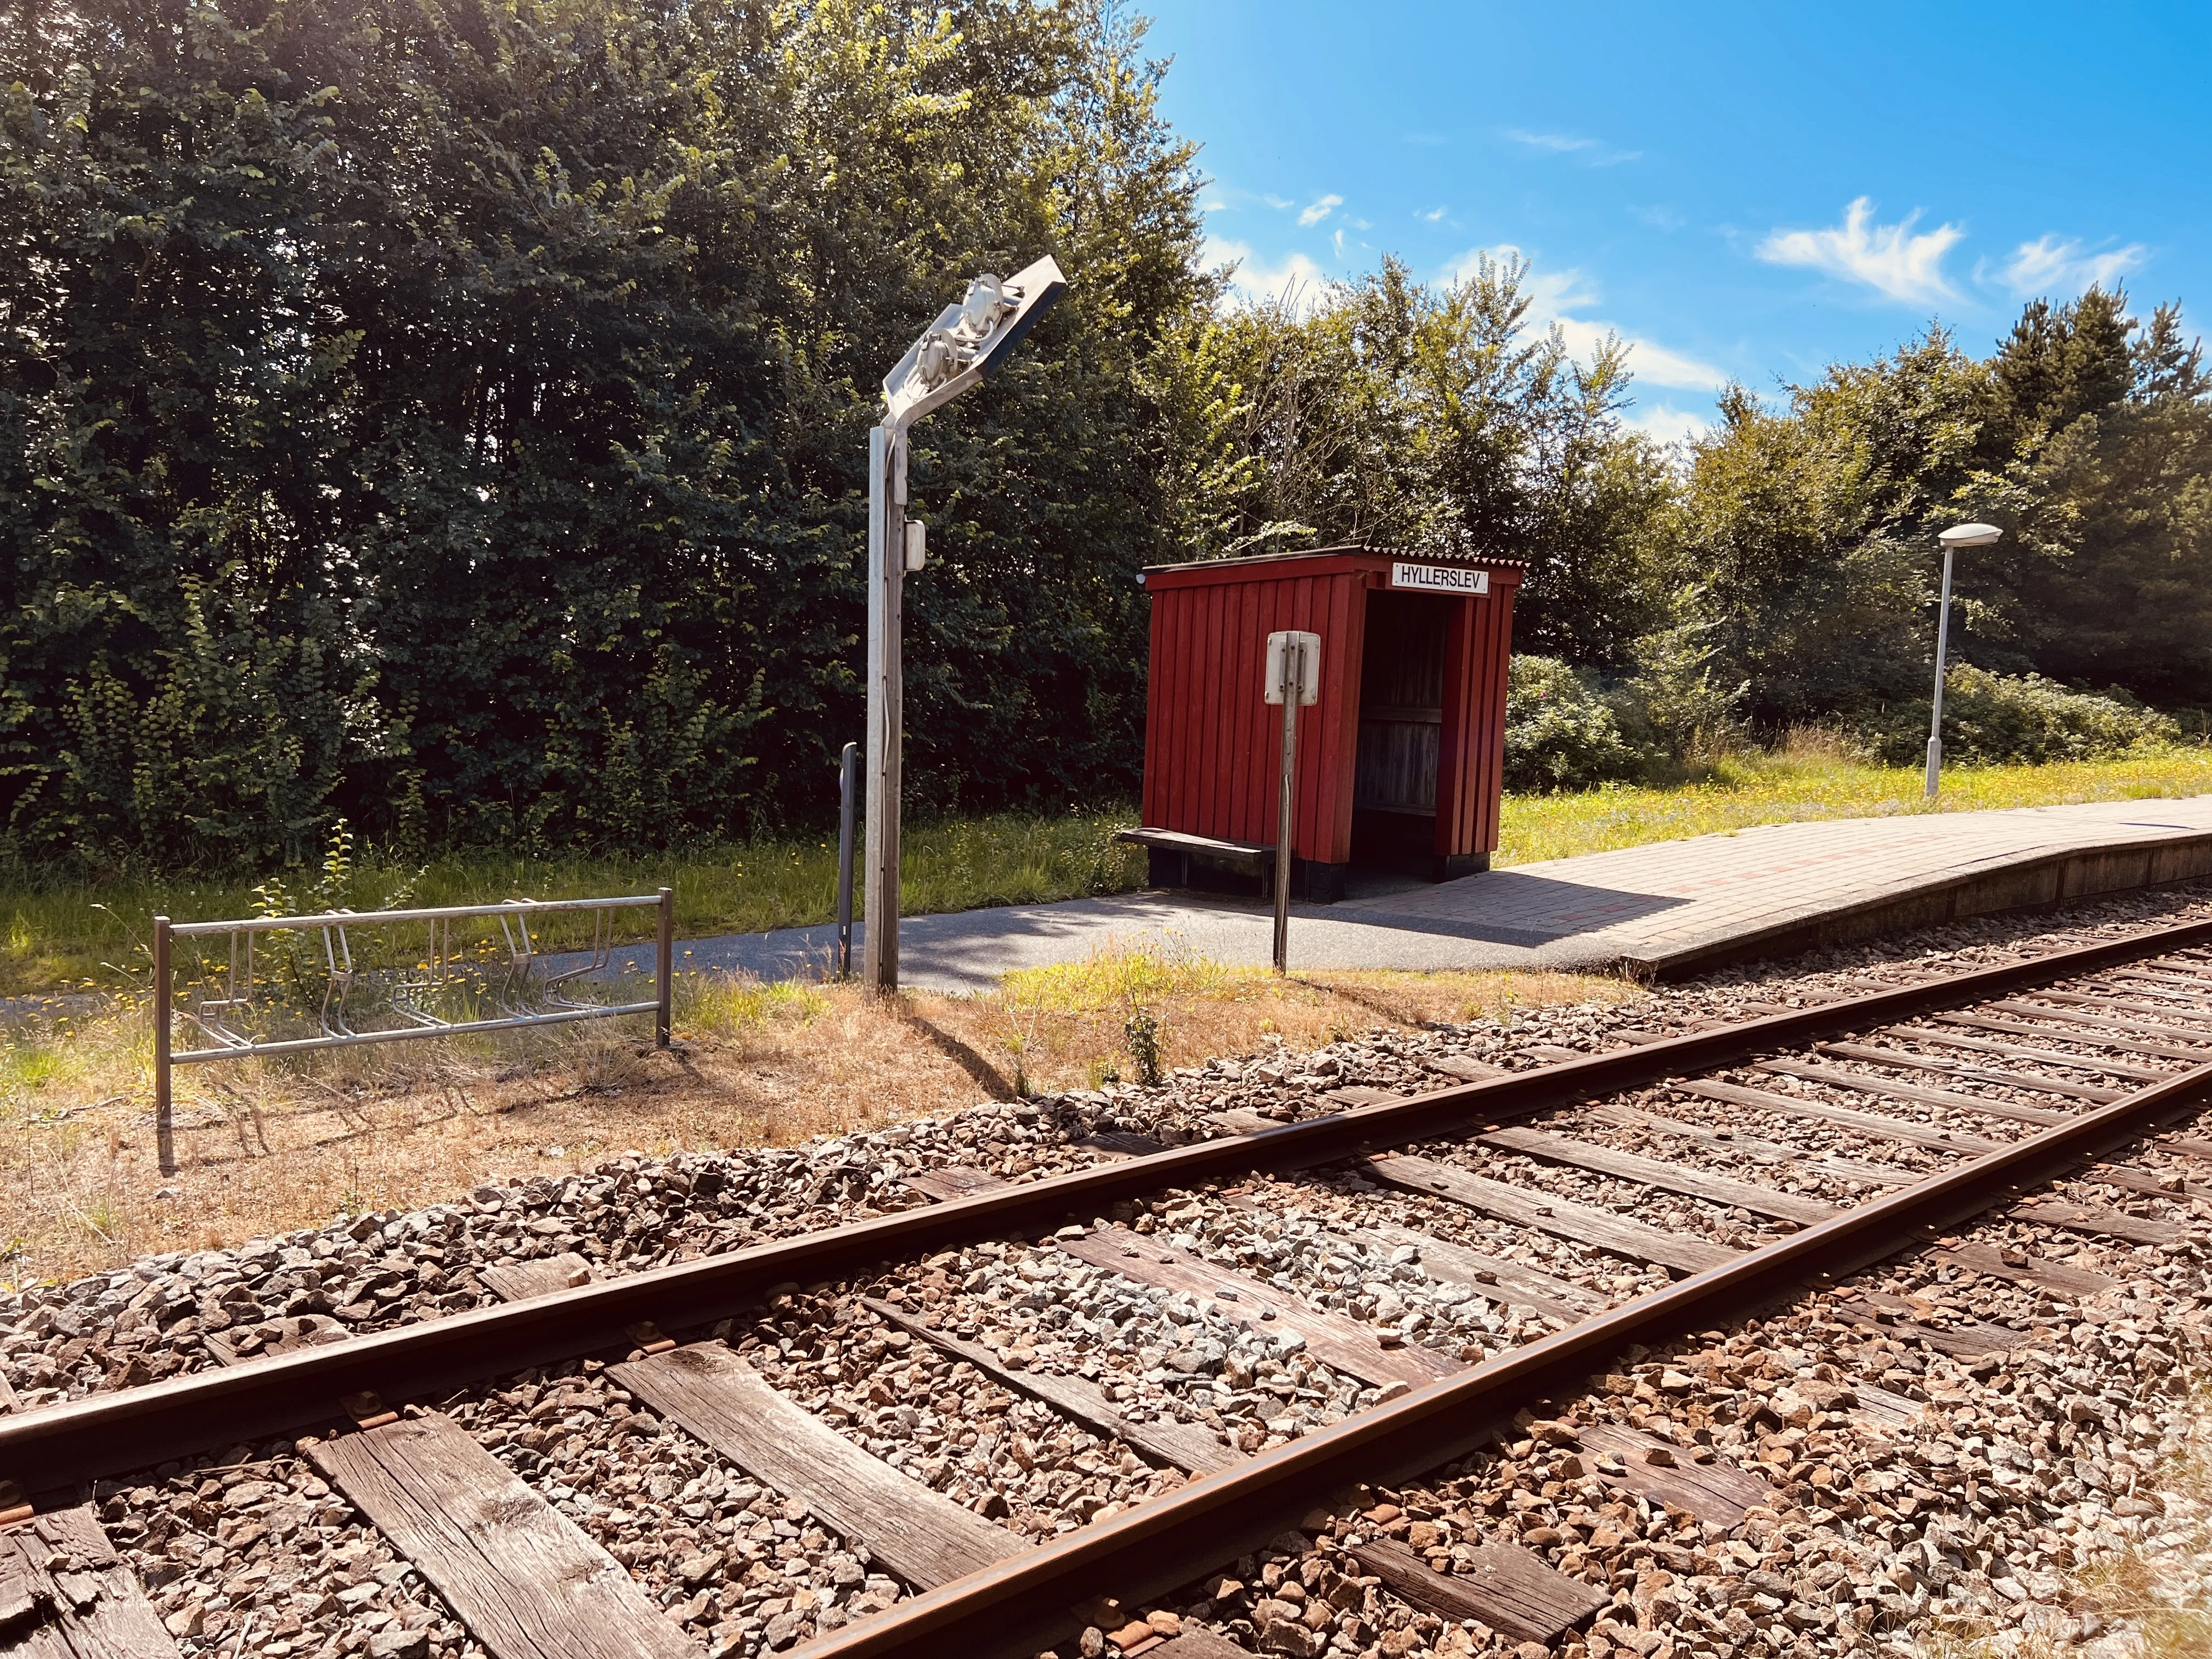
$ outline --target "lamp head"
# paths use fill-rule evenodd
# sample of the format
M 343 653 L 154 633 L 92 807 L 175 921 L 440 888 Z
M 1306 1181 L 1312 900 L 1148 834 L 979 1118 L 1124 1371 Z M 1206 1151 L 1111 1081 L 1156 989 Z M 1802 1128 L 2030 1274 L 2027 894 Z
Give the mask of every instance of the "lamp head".
M 947 307 L 884 380 L 887 422 L 900 430 L 986 378 L 1012 353 L 1036 320 L 1066 289 L 1066 279 L 1054 260 L 1048 255 L 1005 281 L 988 274 L 975 278 L 963 301 Z
M 1990 545 L 2000 540 L 2003 532 L 2000 527 L 1976 522 L 1951 526 L 1939 533 L 1938 541 L 1946 550 Z

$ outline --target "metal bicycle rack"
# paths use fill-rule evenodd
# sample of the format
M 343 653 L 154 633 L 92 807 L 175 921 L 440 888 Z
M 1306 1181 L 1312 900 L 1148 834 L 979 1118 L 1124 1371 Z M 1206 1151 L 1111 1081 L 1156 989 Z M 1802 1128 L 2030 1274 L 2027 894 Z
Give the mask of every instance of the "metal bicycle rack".
M 155 916 L 154 959 L 155 1109 L 161 1168 L 172 1174 L 175 1168 L 171 1102 L 174 1066 L 653 1013 L 657 1047 L 668 1048 L 672 1037 L 672 889 L 654 895 L 553 901 L 520 899 L 488 905 L 178 923 Z M 276 1015 L 283 999 L 261 996 L 273 940 L 261 944 L 264 978 L 256 977 L 257 940 L 263 935 L 319 935 L 320 994 L 313 1012 L 314 1036 L 273 1038 L 257 1036 L 253 1026 Z M 605 971 L 616 946 L 616 911 L 657 907 L 656 995 L 650 1002 L 600 1003 L 580 1000 L 563 988 Z M 180 1011 L 174 999 L 174 940 L 228 935 L 228 964 L 220 974 L 219 995 L 202 995 Z M 422 957 L 410 968 L 371 968 L 375 954 L 356 955 L 353 932 L 399 930 L 421 923 L 428 929 Z M 589 945 L 580 951 L 561 951 L 564 966 L 546 973 L 547 952 L 532 922 L 559 914 L 590 913 Z M 453 923 L 481 917 L 495 922 L 505 959 L 494 969 L 455 949 Z M 456 1018 L 438 1001 L 465 997 L 479 987 L 495 1013 L 490 1018 Z M 209 1045 L 173 1052 L 173 1023 L 180 1012 Z M 303 983 L 305 975 L 295 944 L 282 948 L 284 964 Z

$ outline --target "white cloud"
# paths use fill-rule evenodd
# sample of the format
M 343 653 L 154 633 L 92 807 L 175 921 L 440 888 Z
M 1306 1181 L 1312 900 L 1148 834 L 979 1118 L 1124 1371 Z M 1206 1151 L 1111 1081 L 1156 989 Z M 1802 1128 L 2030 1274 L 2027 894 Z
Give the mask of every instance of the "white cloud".
M 1849 204 L 1843 225 L 1814 231 L 1774 231 L 1757 249 L 1758 257 L 1770 263 L 1812 268 L 1870 287 L 1891 299 L 1917 305 L 1956 297 L 1941 270 L 1943 257 L 1965 234 L 1963 228 L 1948 222 L 1927 233 L 1912 234 L 1912 228 L 1920 216 L 1917 210 L 1894 226 L 1873 223 L 1874 203 L 1864 196 Z
M 1510 129 L 1503 133 L 1507 139 L 1523 147 L 1553 155 L 1573 155 L 1581 156 L 1588 166 L 1607 167 L 1640 159 L 1642 152 L 1613 149 L 1595 137 Z
M 1264 194 L 1260 198 L 1267 207 L 1279 211 L 1295 204 L 1291 199 L 1270 194 Z
M 1229 299 L 1233 305 L 1245 305 L 1284 301 L 1297 304 L 1310 303 L 1332 280 L 1315 261 L 1303 252 L 1291 252 L 1272 263 L 1257 258 L 1247 244 L 1209 236 L 1204 246 L 1200 258 L 1206 268 L 1216 270 L 1233 264 L 1237 268 L 1231 279 Z
M 2093 285 L 2109 289 L 2147 260 L 2149 251 L 2141 243 L 2095 253 L 2087 252 L 2081 240 L 2047 234 L 2033 241 L 2021 244 L 1995 275 L 2017 296 L 2053 293 L 2076 295 Z
M 1328 218 L 1333 210 L 1342 204 L 1343 199 L 1340 195 L 1328 194 L 1317 198 L 1299 213 L 1297 222 L 1301 227 L 1311 227 Z
M 1729 377 L 1713 367 L 1637 336 L 1622 334 L 1629 349 L 1628 367 L 1638 380 L 1652 385 L 1686 390 L 1717 391 L 1727 383 Z M 1589 349 L 1604 333 L 1620 331 L 1607 325 L 1586 324 L 1572 319 L 1561 319 L 1571 349 L 1575 348 L 1577 330 L 1586 330 Z
M 1701 438 L 1711 428 L 1706 418 L 1662 402 L 1648 408 L 1630 410 L 1625 423 L 1662 445 L 1670 445 Z
M 1417 212 L 1416 216 L 1429 223 L 1436 223 L 1443 219 L 1448 212 L 1448 204 L 1441 204 L 1432 209 Z
M 1571 354 L 1587 362 L 1608 337 L 1618 337 L 1629 348 L 1628 368 L 1638 381 L 1655 386 L 1707 392 L 1720 389 L 1729 379 L 1723 371 L 1604 321 L 1576 315 L 1601 303 L 1596 288 L 1576 268 L 1547 270 L 1530 268 L 1522 287 L 1530 301 L 1530 319 L 1539 326 L 1557 325 Z M 1450 280 L 1461 280 L 1473 273 L 1486 255 L 1494 260 L 1520 256 L 1522 251 L 1508 244 L 1494 249 L 1472 250 L 1454 261 L 1446 274 Z
M 1589 137 L 1516 130 L 1506 130 L 1504 136 L 1511 141 L 1527 147 L 1553 153 L 1576 153 L 1597 149 L 1598 141 Z

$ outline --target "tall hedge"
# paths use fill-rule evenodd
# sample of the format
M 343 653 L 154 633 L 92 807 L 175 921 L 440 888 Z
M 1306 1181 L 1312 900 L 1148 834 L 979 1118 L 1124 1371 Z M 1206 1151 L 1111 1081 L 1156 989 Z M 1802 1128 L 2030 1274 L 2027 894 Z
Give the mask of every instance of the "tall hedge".
M 30 860 L 258 861 L 298 854 L 334 815 L 402 842 L 641 847 L 819 817 L 834 795 L 831 758 L 860 729 L 861 462 L 882 371 L 969 275 L 1055 252 L 1075 282 L 1007 374 L 921 429 L 914 483 L 935 556 L 908 589 L 909 787 L 932 805 L 1050 805 L 1130 787 L 1141 716 L 1141 565 L 1164 556 L 1155 344 L 1206 304 L 1190 158 L 1158 118 L 1139 35 L 1105 0 L 769 3 L 710 0 L 30 0 L 1 41 L 0 456 L 0 852 Z

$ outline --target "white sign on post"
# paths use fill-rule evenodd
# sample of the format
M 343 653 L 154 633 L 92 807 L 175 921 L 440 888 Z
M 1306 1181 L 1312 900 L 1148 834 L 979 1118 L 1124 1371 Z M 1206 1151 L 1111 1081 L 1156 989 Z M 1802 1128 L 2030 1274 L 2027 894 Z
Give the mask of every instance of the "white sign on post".
M 1293 665 L 1299 706 L 1311 706 L 1316 702 L 1320 687 L 1319 672 L 1321 641 L 1318 634 L 1301 631 L 1281 631 L 1270 634 L 1267 639 L 1263 686 L 1265 702 L 1273 705 L 1283 704 L 1289 676 L 1285 669 L 1285 653 L 1296 650 L 1297 660 Z
M 1426 592 L 1455 595 L 1486 596 L 1489 574 L 1486 570 L 1393 560 L 1389 586 L 1395 590 Z

